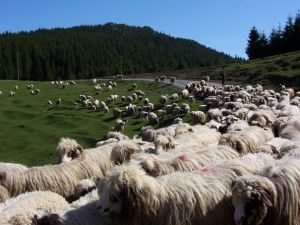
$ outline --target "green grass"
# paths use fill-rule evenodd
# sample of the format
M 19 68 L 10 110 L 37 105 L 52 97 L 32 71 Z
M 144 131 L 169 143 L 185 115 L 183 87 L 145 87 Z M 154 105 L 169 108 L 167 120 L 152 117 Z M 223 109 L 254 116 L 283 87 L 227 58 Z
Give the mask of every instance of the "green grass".
M 84 90 L 84 94 L 93 96 L 95 99 L 104 100 L 111 94 L 125 95 L 126 96 L 132 94 L 131 87 L 133 81 L 117 81 L 118 86 L 111 91 L 104 91 L 98 96 L 96 96 L 90 81 L 77 81 L 77 85 L 73 86 L 68 86 L 63 89 L 59 88 L 55 85 L 51 85 L 50 82 L 12 81 L 0 81 L 0 90 L 4 93 L 0 98 L 0 161 L 22 163 L 30 166 L 57 163 L 58 157 L 55 150 L 58 140 L 62 137 L 69 137 L 74 138 L 86 148 L 93 147 L 97 141 L 101 140 L 107 132 L 111 130 L 115 123 L 115 119 L 112 115 L 112 110 L 115 107 L 124 108 L 125 106 L 120 99 L 116 102 L 109 106 L 111 110 L 107 115 L 101 111 L 91 111 L 80 107 L 77 109 L 74 108 L 74 101 L 78 99 L 79 94 Z M 137 82 L 138 88 L 144 91 L 151 102 L 158 104 L 158 99 L 161 94 L 171 94 L 179 91 L 175 87 L 165 84 L 153 83 L 141 81 Z M 139 133 L 140 128 L 149 123 L 145 120 L 141 119 L 135 115 L 128 118 L 129 122 L 125 130 L 125 134 L 132 136 Z M 38 88 L 42 91 L 36 95 L 32 95 L 25 85 L 34 83 L 34 88 Z M 57 98 L 62 98 L 62 103 L 60 107 L 49 107 L 46 102 L 50 100 L 54 103 Z M 161 126 L 170 124 L 173 118 L 168 116 L 159 124 Z M 14 90 L 15 85 L 19 86 L 16 96 L 8 97 L 10 90 Z M 200 103 L 198 101 L 191 106 L 192 110 L 197 109 Z M 189 121 L 190 117 L 186 115 L 185 121 Z M 177 102 L 182 104 L 182 99 Z
M 220 73 L 222 70 L 226 71 L 229 83 L 248 84 L 252 84 L 259 83 L 269 88 L 274 88 L 276 89 L 280 87 L 280 84 L 284 84 L 288 86 L 300 89 L 300 51 L 293 52 L 252 60 L 243 62 L 239 62 L 223 65 L 211 67 L 203 68 L 199 68 L 176 71 L 167 71 L 159 73 L 153 74 L 141 74 L 135 76 L 139 77 L 143 76 L 152 77 L 162 75 L 174 75 L 179 78 L 184 79 L 201 79 L 205 75 L 209 75 L 212 80 L 220 82 Z

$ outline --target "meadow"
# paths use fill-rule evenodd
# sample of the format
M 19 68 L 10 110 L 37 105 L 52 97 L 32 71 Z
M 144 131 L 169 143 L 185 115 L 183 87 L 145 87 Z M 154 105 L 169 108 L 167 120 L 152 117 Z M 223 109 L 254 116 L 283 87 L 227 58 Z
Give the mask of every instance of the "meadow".
M 61 137 L 68 137 L 76 139 L 80 144 L 86 148 L 94 147 L 96 142 L 103 139 L 108 131 L 111 131 L 116 121 L 112 114 L 113 107 L 125 108 L 126 104 L 121 101 L 121 95 L 128 96 L 133 92 L 132 87 L 133 82 L 137 84 L 137 88 L 145 92 L 150 101 L 155 104 L 157 109 L 161 107 L 158 103 L 159 96 L 162 94 L 172 94 L 180 90 L 169 84 L 166 84 L 142 81 L 131 81 L 117 80 L 117 87 L 110 91 L 104 89 L 99 95 L 95 95 L 95 92 L 90 80 L 84 80 L 76 81 L 77 85 L 72 85 L 62 88 L 47 82 L 21 81 L 6 81 L 0 80 L 0 89 L 3 93 L 0 97 L 0 161 L 21 163 L 30 166 L 58 163 L 58 156 L 56 152 L 57 143 Z M 80 93 L 93 96 L 93 98 L 105 101 L 108 96 L 112 94 L 118 94 L 120 98 L 109 106 L 110 112 L 106 114 L 102 111 L 94 111 L 82 108 L 80 103 L 76 109 L 74 106 L 74 102 L 79 100 Z M 128 124 L 123 133 L 131 137 L 139 133 L 140 128 L 148 124 L 148 121 L 141 118 L 137 115 L 128 117 Z M 159 126 L 165 126 L 171 124 L 174 118 L 171 116 L 166 116 Z M 26 86 L 32 83 L 35 89 L 40 89 L 40 93 L 32 95 Z M 9 92 L 15 88 L 16 84 L 19 88 L 14 96 L 9 96 Z M 197 109 L 200 103 L 196 102 L 191 105 L 191 110 Z M 59 97 L 62 101 L 61 106 L 56 106 L 55 102 Z M 53 106 L 48 106 L 48 100 L 53 101 Z M 185 116 L 184 121 L 190 121 L 190 116 Z M 183 103 L 180 97 L 178 104 Z M 136 104 L 143 105 L 142 101 Z

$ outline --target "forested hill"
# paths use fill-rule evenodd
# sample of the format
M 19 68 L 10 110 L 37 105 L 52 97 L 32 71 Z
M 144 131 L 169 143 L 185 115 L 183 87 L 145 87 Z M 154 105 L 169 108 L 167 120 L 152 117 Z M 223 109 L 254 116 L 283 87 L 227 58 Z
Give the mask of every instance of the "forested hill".
M 104 25 L 90 26 L 80 26 L 64 29 L 60 28 L 50 29 L 41 29 L 29 32 L 9 33 L 8 32 L 0 34 L 0 79 L 17 79 L 17 65 L 19 63 L 20 79 L 33 80 L 83 79 L 108 75 L 112 75 L 120 73 L 121 57 L 122 61 L 123 74 L 132 74 L 170 70 L 174 70 L 215 65 L 232 62 L 237 60 L 223 53 L 218 52 L 194 41 L 190 40 L 172 37 L 155 31 L 149 27 L 137 27 L 118 24 L 108 23 Z

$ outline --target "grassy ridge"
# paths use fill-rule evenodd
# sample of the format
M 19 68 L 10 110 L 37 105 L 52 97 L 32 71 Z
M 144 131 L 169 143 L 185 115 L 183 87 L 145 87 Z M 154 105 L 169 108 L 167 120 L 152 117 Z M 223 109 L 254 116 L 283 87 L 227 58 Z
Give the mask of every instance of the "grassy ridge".
M 100 95 L 96 96 L 90 81 L 78 81 L 76 86 L 68 86 L 63 89 L 46 82 L 12 81 L 0 81 L 0 90 L 4 93 L 0 98 L 0 161 L 23 163 L 30 166 L 57 163 L 58 158 L 55 149 L 59 138 L 63 136 L 74 138 L 86 148 L 94 146 L 96 142 L 103 138 L 106 133 L 111 130 L 115 123 L 115 119 L 112 115 L 112 109 L 115 107 L 124 108 L 125 106 L 120 99 L 109 106 L 110 112 L 106 114 L 101 111 L 91 111 L 80 107 L 77 109 L 74 108 L 74 101 L 78 99 L 79 94 L 84 90 L 84 94 L 93 96 L 95 99 L 104 100 L 111 94 L 126 95 L 131 95 L 132 91 L 131 88 L 133 81 L 118 81 L 118 86 L 111 91 L 102 91 Z M 175 87 L 165 84 L 153 83 L 141 81 L 137 82 L 138 88 L 144 91 L 151 102 L 157 104 L 160 94 L 171 94 L 178 91 Z M 148 124 L 148 122 L 135 116 L 128 117 L 129 123 L 125 130 L 125 134 L 132 136 L 138 133 L 141 127 Z M 25 85 L 34 83 L 34 89 L 38 88 L 42 91 L 36 95 L 32 95 Z M 62 98 L 62 105 L 58 107 L 49 107 L 46 102 L 50 100 L 54 103 L 57 98 Z M 9 91 L 14 89 L 15 84 L 19 86 L 16 96 L 9 97 Z M 160 126 L 169 124 L 174 118 L 167 117 L 161 122 Z M 194 103 L 191 108 L 196 109 L 200 103 Z M 188 115 L 184 120 L 189 120 Z
M 175 75 L 179 78 L 184 79 L 201 79 L 203 75 L 209 75 L 211 79 L 216 81 L 220 81 L 220 73 L 223 69 L 228 75 L 229 82 L 236 83 L 241 83 L 252 84 L 259 83 L 265 86 L 275 87 L 279 87 L 279 84 L 285 84 L 289 86 L 294 87 L 298 89 L 300 88 L 300 51 L 296 51 L 288 53 L 244 62 L 239 62 L 228 64 L 222 66 L 218 66 L 203 68 L 199 68 L 187 70 L 171 71 L 167 71 L 159 73 L 153 74 L 149 74 L 135 75 L 139 77 L 142 76 L 153 77 L 159 75 Z

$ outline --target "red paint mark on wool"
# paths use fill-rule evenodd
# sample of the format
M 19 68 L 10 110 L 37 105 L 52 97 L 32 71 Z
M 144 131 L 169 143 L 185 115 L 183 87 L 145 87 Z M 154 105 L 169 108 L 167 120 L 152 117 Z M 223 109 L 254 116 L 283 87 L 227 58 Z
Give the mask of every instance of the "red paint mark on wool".
M 200 169 L 199 170 L 200 173 L 204 173 L 208 174 L 208 173 L 212 174 L 217 173 L 216 169 L 212 168 L 204 167 Z
M 183 161 L 186 161 L 188 158 L 186 154 L 183 154 L 179 156 L 176 158 Z

